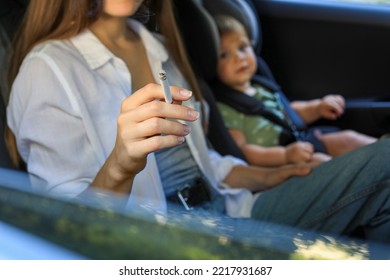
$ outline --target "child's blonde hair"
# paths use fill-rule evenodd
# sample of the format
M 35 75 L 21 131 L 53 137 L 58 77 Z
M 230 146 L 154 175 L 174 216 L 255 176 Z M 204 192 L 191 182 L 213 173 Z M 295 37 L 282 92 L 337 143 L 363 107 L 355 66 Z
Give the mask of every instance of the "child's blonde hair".
M 249 37 L 247 32 L 243 24 L 232 16 L 224 15 L 217 15 L 213 17 L 215 22 L 220 36 L 234 32 L 237 32 L 245 34 L 245 36 Z

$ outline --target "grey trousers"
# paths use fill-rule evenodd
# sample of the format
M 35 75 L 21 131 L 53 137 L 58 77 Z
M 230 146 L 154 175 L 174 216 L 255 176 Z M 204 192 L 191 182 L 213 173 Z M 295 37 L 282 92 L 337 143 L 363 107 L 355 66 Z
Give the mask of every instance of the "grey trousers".
M 326 232 L 352 236 L 373 240 L 390 243 L 390 140 L 386 139 L 334 159 L 315 168 L 310 175 L 302 177 L 295 177 L 290 179 L 278 186 L 261 194 L 254 206 L 252 212 L 252 218 L 270 222 Z

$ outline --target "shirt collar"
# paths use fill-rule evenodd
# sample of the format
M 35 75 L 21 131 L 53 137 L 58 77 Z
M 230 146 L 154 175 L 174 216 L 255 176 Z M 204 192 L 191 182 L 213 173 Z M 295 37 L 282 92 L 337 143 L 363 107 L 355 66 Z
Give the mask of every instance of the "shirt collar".
M 76 48 L 81 54 L 91 69 L 96 69 L 103 65 L 115 57 L 115 55 L 101 43 L 99 39 L 88 29 L 86 29 L 76 36 L 71 39 L 71 41 Z M 148 56 L 160 61 L 164 62 L 168 60 L 168 55 L 165 48 L 162 44 L 144 25 L 137 21 L 129 18 L 128 25 L 139 35 L 144 44 Z

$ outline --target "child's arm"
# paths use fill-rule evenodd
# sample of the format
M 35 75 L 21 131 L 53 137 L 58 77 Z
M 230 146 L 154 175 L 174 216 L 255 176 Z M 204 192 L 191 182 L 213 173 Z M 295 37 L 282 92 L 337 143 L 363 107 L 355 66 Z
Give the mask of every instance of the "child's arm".
M 344 113 L 345 101 L 343 97 L 339 95 L 327 95 L 321 99 L 315 99 L 307 101 L 297 101 L 291 102 L 291 106 L 301 117 L 305 122 L 305 123 L 309 124 L 314 122 L 321 118 L 325 118 L 327 119 L 334 120 L 341 116 Z
M 238 129 L 228 129 L 235 141 L 246 157 L 249 164 L 254 165 L 267 167 L 274 166 L 278 166 L 287 164 L 292 163 L 299 163 L 308 162 L 312 161 L 314 150 L 312 144 L 305 142 L 296 142 L 289 145 L 285 147 L 281 146 L 269 147 L 263 147 L 258 145 L 247 143 L 244 133 Z

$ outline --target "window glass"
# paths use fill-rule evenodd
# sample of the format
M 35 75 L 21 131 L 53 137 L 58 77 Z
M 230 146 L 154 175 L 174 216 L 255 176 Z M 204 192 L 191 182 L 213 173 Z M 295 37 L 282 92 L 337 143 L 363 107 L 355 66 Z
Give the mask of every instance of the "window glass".
M 351 2 L 358 3 L 375 4 L 383 4 L 388 5 L 390 4 L 390 0 L 327 0 L 327 1 L 344 2 Z
M 127 202 L 127 198 L 104 192 L 91 190 L 78 199 L 67 200 L 45 195 L 35 191 L 3 187 L 0 182 L 0 233 L 5 228 L 7 224 L 44 239 L 76 254 L 82 257 L 94 259 L 243 259 L 316 259 L 320 258 L 355 259 L 383 258 L 382 253 L 370 249 L 367 243 L 324 235 L 289 227 L 245 219 L 236 219 L 196 209 L 189 211 L 172 206 L 166 215 L 159 214 L 145 207 L 125 211 L 121 208 Z M 37 246 L 22 235 L 14 243 L 24 244 L 24 250 L 36 250 Z M 4 254 L 4 242 L 0 242 L 0 259 Z M 63 251 L 49 258 L 60 258 Z M 388 251 L 385 245 L 382 250 Z

